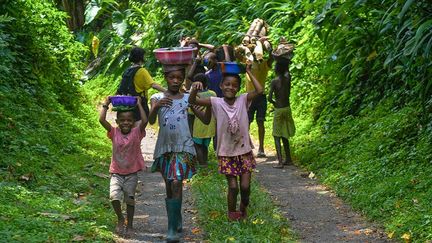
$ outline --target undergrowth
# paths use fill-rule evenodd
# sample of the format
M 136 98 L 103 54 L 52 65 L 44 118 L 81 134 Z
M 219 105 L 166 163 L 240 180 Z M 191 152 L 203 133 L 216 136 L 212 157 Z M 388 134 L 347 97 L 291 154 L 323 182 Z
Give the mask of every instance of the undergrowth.
M 253 178 L 251 189 L 250 204 L 248 208 L 248 216 L 247 220 L 239 222 L 229 222 L 227 216 L 227 204 L 226 200 L 227 190 L 227 183 L 225 177 L 217 172 L 217 167 L 216 162 L 210 162 L 209 168 L 201 169 L 198 174 L 193 177 L 191 184 L 193 197 L 196 202 L 199 218 L 200 226 L 204 228 L 206 239 L 210 242 L 294 242 L 295 237 L 289 226 L 287 219 L 283 217 L 280 211 L 272 202 L 266 191 Z M 212 161 L 216 161 L 213 155 Z M 239 194 L 238 201 L 241 199 Z
M 2 140 L 1 144 L 2 152 L 0 156 L 0 190 L 3 194 L 0 198 L 0 209 L 2 213 L 0 223 L 0 233 L 4 242 L 34 242 L 83 240 L 94 241 L 108 241 L 112 239 L 113 220 L 108 198 L 108 171 L 110 152 L 109 144 L 104 134 L 97 123 L 97 115 L 93 106 L 83 105 L 79 112 L 73 115 L 64 110 L 62 106 L 54 101 L 50 102 L 49 94 L 41 91 L 41 95 L 46 104 L 41 104 L 38 98 L 26 96 L 22 90 L 1 85 L 0 94 L 2 104 L 0 128 Z
M 364 109 L 358 117 L 347 117 L 335 124 L 327 125 L 325 119 L 320 120 L 315 126 L 309 117 L 298 115 L 298 133 L 292 140 L 297 162 L 315 172 L 324 184 L 331 186 L 335 192 L 368 217 L 381 223 L 385 226 L 388 236 L 400 240 L 408 239 L 415 242 L 423 242 L 432 239 L 432 182 L 430 178 L 432 171 L 431 137 L 430 129 L 412 121 L 418 119 L 422 114 L 418 104 L 412 103 L 400 108 L 394 107 L 394 100 L 386 99 L 373 109 Z

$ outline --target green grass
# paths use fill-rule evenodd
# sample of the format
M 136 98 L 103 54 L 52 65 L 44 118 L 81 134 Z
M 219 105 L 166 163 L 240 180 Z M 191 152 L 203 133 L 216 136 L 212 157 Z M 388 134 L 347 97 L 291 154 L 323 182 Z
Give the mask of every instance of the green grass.
M 89 103 L 82 92 L 80 108 L 78 111 L 68 111 L 55 100 L 55 95 L 42 87 L 35 96 L 27 96 L 24 90 L 16 87 L 0 86 L 0 98 L 2 102 L 0 125 L 1 144 L 0 163 L 0 191 L 2 195 L 0 199 L 0 234 L 3 242 L 69 242 L 74 239 L 95 242 L 112 242 L 115 218 L 109 203 L 109 179 L 100 175 L 108 175 L 110 156 L 110 143 L 98 122 L 98 116 L 93 106 L 83 104 Z
M 363 213 L 372 220 L 376 220 L 384 225 L 389 236 L 401 240 L 402 235 L 407 235 L 415 242 L 424 242 L 432 239 L 432 183 L 431 179 L 432 170 L 431 137 L 426 128 L 420 126 L 414 122 L 422 113 L 416 104 L 408 104 L 404 108 L 389 110 L 388 107 L 392 107 L 392 100 L 386 100 L 373 109 L 366 109 L 357 117 L 347 117 L 336 124 L 327 124 L 320 121 L 314 125 L 307 116 L 300 116 L 296 119 L 298 131 L 297 136 L 291 139 L 297 163 L 304 167 L 315 172 L 323 183 L 334 189 L 336 193 L 348 202 L 357 210 Z
M 213 156 L 212 161 L 207 169 L 201 169 L 197 175 L 193 177 L 191 184 L 192 188 L 192 195 L 195 200 L 198 211 L 200 225 L 205 233 L 205 239 L 211 242 L 294 242 L 295 237 L 289 226 L 287 219 L 282 216 L 280 211 L 272 202 L 267 192 L 254 179 L 251 186 L 251 200 L 248 212 L 248 219 L 243 222 L 229 222 L 227 216 L 227 204 L 226 200 L 227 190 L 227 183 L 225 177 L 217 172 L 217 165 Z M 241 197 L 238 196 L 238 203 Z

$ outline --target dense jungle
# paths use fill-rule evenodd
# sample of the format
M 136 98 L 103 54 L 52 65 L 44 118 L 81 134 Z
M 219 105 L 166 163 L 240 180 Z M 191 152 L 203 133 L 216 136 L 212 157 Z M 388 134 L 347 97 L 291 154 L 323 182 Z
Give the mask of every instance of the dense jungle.
M 254 18 L 264 19 L 270 25 L 268 38 L 276 46 L 281 36 L 295 46 L 290 72 L 292 76 L 291 105 L 297 130 L 290 142 L 295 165 L 313 172 L 320 182 L 333 190 L 337 195 L 370 220 L 382 225 L 388 238 L 400 242 L 432 242 L 432 2 L 425 0 L 371 0 L 295 0 L 291 1 L 235 0 L 210 1 L 206 0 L 165 1 L 155 0 L 2 0 L 0 4 L 0 179 L 0 236 L 2 242 L 68 242 L 72 241 L 113 242 L 114 217 L 107 195 L 109 182 L 107 175 L 112 149 L 98 120 L 98 107 L 106 96 L 114 94 L 124 71 L 130 65 L 128 54 L 133 45 L 146 49 L 144 65 L 159 84 L 165 85 L 160 66 L 153 54 L 153 50 L 160 47 L 178 46 L 180 37 L 193 36 L 201 42 L 219 46 L 223 44 L 239 45 Z M 285 242 L 286 230 L 275 232 L 266 224 L 260 224 L 260 230 L 247 230 L 234 236 L 218 224 L 208 225 L 204 219 L 225 220 L 198 205 L 198 216 L 208 241 Z M 198 197 L 217 184 L 224 185 L 225 181 L 212 178 L 209 185 L 191 183 L 193 196 Z M 271 132 L 273 106 L 269 105 L 266 125 L 266 150 L 274 150 Z M 257 129 L 252 125 L 250 134 L 257 139 Z M 271 71 L 269 80 L 276 75 Z

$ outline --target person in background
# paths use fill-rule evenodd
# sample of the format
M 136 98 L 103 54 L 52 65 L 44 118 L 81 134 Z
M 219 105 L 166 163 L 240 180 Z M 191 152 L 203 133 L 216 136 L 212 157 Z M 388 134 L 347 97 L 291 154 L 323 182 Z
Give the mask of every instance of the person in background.
M 252 102 L 249 108 L 248 113 L 249 119 L 249 123 L 252 123 L 255 118 L 258 128 L 259 146 L 258 150 L 257 157 L 266 157 L 264 150 L 264 143 L 265 129 L 264 124 L 266 116 L 267 106 L 267 101 L 265 93 L 265 85 L 268 75 L 268 71 L 272 68 L 273 58 L 270 54 L 268 59 L 261 62 L 254 61 L 252 64 L 252 73 L 257 79 L 264 90 L 264 93 L 260 95 L 255 99 Z M 253 91 L 255 89 L 251 78 L 249 74 L 246 74 L 247 81 L 246 84 L 246 91 L 249 92 Z M 264 41 L 264 37 L 260 40 Z
M 148 90 L 152 88 L 156 89 L 161 92 L 165 92 L 165 89 L 153 80 L 146 68 L 142 67 L 144 63 L 144 59 L 145 49 L 138 47 L 133 47 L 130 52 L 129 56 L 129 60 L 132 64 L 123 74 L 123 78 L 120 84 L 116 93 L 118 95 L 125 95 L 140 96 L 142 101 L 142 105 L 145 112 L 147 116 L 149 115 L 148 98 Z M 135 120 L 138 121 L 141 119 L 139 115 L 139 112 L 136 108 L 134 111 Z M 131 78 L 133 81 L 133 85 L 129 82 L 128 78 Z
M 274 166 L 274 168 L 282 168 L 286 165 L 292 164 L 292 160 L 290 151 L 289 138 L 295 135 L 295 127 L 290 105 L 291 77 L 289 70 L 289 66 L 291 62 L 292 54 L 292 50 L 288 44 L 288 50 L 283 43 L 281 48 L 273 52 L 276 61 L 275 68 L 276 78 L 272 80 L 268 98 L 269 102 L 274 105 L 273 132 L 278 161 L 278 165 Z M 282 159 L 281 139 L 282 140 L 285 153 L 285 160 Z M 272 98 L 274 94 L 275 99 Z
M 216 126 L 214 118 L 212 117 L 210 122 L 211 123 L 207 125 L 200 121 L 199 119 L 195 121 L 194 125 L 193 134 L 193 139 L 197 155 L 198 162 L 201 167 L 207 167 L 208 163 L 208 148 L 212 138 L 215 136 L 215 126 Z M 208 82 L 207 77 L 202 73 L 195 75 L 193 82 L 201 82 L 203 89 L 197 95 L 202 98 L 212 97 L 216 97 L 216 93 L 213 91 L 208 89 Z

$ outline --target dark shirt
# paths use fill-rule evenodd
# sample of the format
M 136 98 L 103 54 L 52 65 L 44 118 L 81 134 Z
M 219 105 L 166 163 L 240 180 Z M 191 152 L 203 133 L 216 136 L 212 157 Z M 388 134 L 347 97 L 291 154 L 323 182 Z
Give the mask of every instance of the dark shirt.
M 223 94 L 221 89 L 220 88 L 220 84 L 222 80 L 222 73 L 220 68 L 218 64 L 217 69 L 213 70 L 214 69 L 209 70 L 205 73 L 209 81 L 208 86 L 209 89 L 214 91 L 216 93 L 217 97 L 223 97 Z

